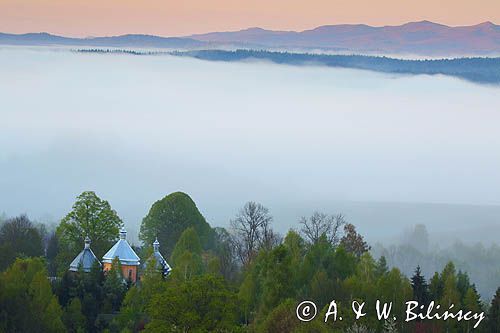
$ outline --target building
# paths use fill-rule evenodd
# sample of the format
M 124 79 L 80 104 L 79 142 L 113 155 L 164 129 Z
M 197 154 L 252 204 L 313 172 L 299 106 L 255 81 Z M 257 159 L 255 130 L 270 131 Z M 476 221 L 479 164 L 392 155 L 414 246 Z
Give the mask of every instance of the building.
M 71 263 L 69 270 L 75 272 L 81 269 L 85 272 L 90 272 L 94 264 L 97 262 L 100 267 L 102 265 L 94 254 L 90 247 L 91 241 L 88 235 L 85 239 L 85 243 L 84 248 L 75 258 Z
M 137 271 L 140 264 L 140 259 L 134 251 L 129 244 L 126 239 L 126 231 L 123 227 L 120 231 L 120 238 L 110 250 L 104 255 L 102 260 L 103 264 L 103 269 L 105 272 L 111 269 L 113 260 L 116 258 L 119 260 L 124 278 L 129 280 L 135 283 L 137 280 Z
M 172 269 L 165 259 L 163 257 L 159 251 L 160 242 L 156 239 L 153 243 L 153 253 L 146 263 L 146 265 L 152 260 L 154 259 L 156 263 L 155 264 L 157 269 L 161 270 L 161 271 L 164 277 L 165 276 L 169 275 Z

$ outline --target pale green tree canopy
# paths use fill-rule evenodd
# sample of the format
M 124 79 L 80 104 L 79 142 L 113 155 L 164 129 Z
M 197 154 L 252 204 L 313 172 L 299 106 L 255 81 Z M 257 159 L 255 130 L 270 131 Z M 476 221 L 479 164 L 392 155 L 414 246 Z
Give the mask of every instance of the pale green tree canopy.
M 62 219 L 57 231 L 61 244 L 65 245 L 72 253 L 80 251 L 83 247 L 85 237 L 89 236 L 92 242 L 92 249 L 99 259 L 112 245 L 118 239 L 119 230 L 123 224 L 123 222 L 107 201 L 101 199 L 93 191 L 86 191 L 79 195 L 71 211 Z

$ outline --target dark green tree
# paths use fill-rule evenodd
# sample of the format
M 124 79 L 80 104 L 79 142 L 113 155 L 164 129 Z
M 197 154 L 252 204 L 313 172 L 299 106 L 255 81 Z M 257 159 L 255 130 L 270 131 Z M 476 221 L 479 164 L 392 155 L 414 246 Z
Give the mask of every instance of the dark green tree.
M 21 216 L 5 220 L 0 229 L 0 271 L 4 270 L 14 262 L 17 257 L 36 257 L 44 255 L 44 249 L 42 239 L 38 229 L 33 224 L 26 215 L 21 215 Z
M 491 303 L 488 314 L 488 326 L 489 332 L 493 333 L 500 332 L 500 288 L 498 288 L 491 302 Z
M 465 296 L 467 292 L 471 286 L 470 279 L 467 273 L 468 272 L 462 272 L 460 269 L 457 275 L 457 289 L 460 294 L 460 298 L 463 303 Z
M 81 302 L 79 298 L 73 298 L 68 305 L 65 310 L 63 316 L 63 320 L 65 325 L 68 332 L 75 333 L 81 333 L 85 332 L 86 323 L 86 319 L 82 312 L 82 307 Z
M 146 244 L 151 244 L 157 237 L 167 258 L 171 256 L 174 247 L 182 233 L 188 228 L 191 227 L 195 229 L 197 233 L 203 248 L 206 249 L 212 248 L 214 244 L 214 232 L 199 211 L 194 202 L 187 194 L 180 192 L 175 192 L 154 203 L 146 217 L 142 221 L 139 238 Z
M 115 258 L 112 263 L 112 267 L 106 274 L 105 283 L 104 281 L 103 289 L 105 297 L 105 302 L 104 309 L 105 313 L 111 313 L 115 311 L 118 311 L 125 296 L 127 289 L 127 285 L 123 276 L 121 266 L 118 258 Z
M 420 265 L 417 267 L 414 274 L 411 279 L 411 283 L 413 291 L 413 299 L 421 304 L 425 305 L 430 302 L 430 297 L 428 289 L 428 285 L 424 277 L 421 273 Z

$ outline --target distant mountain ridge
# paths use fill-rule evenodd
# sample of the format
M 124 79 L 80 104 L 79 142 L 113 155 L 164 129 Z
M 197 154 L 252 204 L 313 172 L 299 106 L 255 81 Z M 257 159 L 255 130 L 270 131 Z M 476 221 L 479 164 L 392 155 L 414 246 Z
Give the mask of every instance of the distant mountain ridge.
M 477 25 L 453 27 L 427 21 L 405 23 L 404 25 L 376 27 L 360 24 L 327 25 L 299 32 L 291 31 L 276 31 L 254 28 L 229 32 L 214 32 L 206 34 L 192 35 L 188 37 L 198 40 L 209 42 L 257 45 L 279 48 L 316 48 L 368 53 L 403 53 L 429 55 L 479 55 L 500 54 L 500 26 L 489 22 L 485 22 Z
M 9 34 L 6 33 L 0 33 L 0 44 L 9 45 L 37 45 L 44 46 L 57 45 L 80 46 L 118 47 L 142 47 L 165 48 L 196 48 L 206 46 L 206 42 L 196 40 L 188 38 L 178 37 L 163 37 L 151 35 L 135 34 L 130 34 L 118 36 L 104 37 L 80 38 L 63 37 L 46 33 Z
M 303 49 L 307 51 L 317 49 L 348 53 L 369 54 L 409 54 L 429 56 L 500 56 L 500 26 L 487 21 L 478 25 L 452 27 L 427 21 L 405 23 L 404 25 L 375 27 L 363 24 L 351 24 L 327 25 L 304 31 L 277 31 L 255 28 L 226 32 L 213 32 L 182 37 L 163 37 L 151 35 L 133 34 L 107 37 L 77 38 L 64 37 L 43 33 L 13 34 L 0 33 L 0 44 L 15 45 L 59 45 L 117 47 L 179 48 L 186 49 L 217 48 L 278 49 Z

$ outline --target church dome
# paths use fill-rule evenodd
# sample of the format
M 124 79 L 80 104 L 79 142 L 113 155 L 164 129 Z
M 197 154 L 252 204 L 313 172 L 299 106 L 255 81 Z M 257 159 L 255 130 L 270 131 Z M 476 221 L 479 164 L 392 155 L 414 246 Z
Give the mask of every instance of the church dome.
M 71 263 L 69 270 L 75 272 L 81 268 L 84 272 L 90 272 L 95 262 L 97 262 L 100 266 L 101 264 L 90 248 L 91 239 L 87 236 L 85 239 L 85 244 L 84 248 Z
M 172 270 L 170 266 L 167 262 L 163 257 L 159 251 L 160 242 L 156 239 L 153 243 L 153 253 L 152 255 L 148 260 L 149 263 L 154 257 L 156 264 L 156 268 L 161 269 L 163 274 L 163 275 L 167 276 L 166 275 L 170 274 L 171 270 Z
M 129 244 L 126 239 L 126 231 L 123 227 L 120 231 L 120 239 L 115 244 L 103 257 L 103 263 L 112 263 L 113 259 L 117 257 L 122 265 L 135 266 L 140 266 L 140 259 L 132 248 Z

